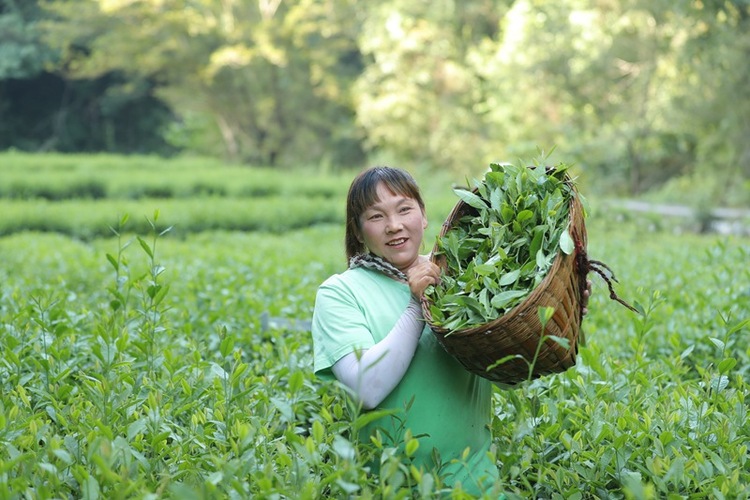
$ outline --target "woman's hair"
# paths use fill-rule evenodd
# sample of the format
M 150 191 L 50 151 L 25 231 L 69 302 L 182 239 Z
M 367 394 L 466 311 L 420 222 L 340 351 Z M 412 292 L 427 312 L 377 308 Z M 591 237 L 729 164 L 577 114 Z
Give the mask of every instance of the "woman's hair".
M 347 260 L 366 251 L 365 245 L 361 242 L 359 237 L 361 233 L 360 220 L 363 213 L 374 204 L 380 201 L 377 196 L 377 185 L 382 182 L 392 193 L 414 199 L 419 205 L 423 212 L 425 208 L 418 185 L 412 176 L 404 170 L 390 167 L 378 166 L 363 171 L 353 180 L 348 192 L 346 210 L 346 226 L 345 243 Z

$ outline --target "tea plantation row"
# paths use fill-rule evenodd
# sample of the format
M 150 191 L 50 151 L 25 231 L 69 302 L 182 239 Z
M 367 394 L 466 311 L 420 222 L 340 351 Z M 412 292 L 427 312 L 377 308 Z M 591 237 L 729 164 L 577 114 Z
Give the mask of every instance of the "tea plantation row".
M 106 224 L 121 236 L 70 238 L 67 231 L 42 233 L 21 228 L 0 238 L 0 498 L 339 498 L 344 497 L 383 498 L 438 497 L 444 479 L 411 468 L 407 457 L 369 443 L 356 443 L 354 430 L 374 414 L 360 412 L 336 384 L 322 383 L 313 376 L 309 332 L 261 329 L 261 314 L 306 320 L 311 314 L 317 284 L 344 267 L 341 220 L 319 221 L 315 227 L 269 231 L 179 230 L 190 202 L 173 211 L 177 198 L 116 207 L 113 199 L 90 200 L 89 208 L 71 209 L 81 199 L 58 202 L 24 200 L 28 208 L 54 206 L 44 217 L 81 221 L 80 226 Z M 633 222 L 623 223 L 597 210 L 594 200 L 588 225 L 590 257 L 609 263 L 618 276 L 617 294 L 641 307 L 647 315 L 638 317 L 608 298 L 607 288 L 597 279 L 584 327 L 588 341 L 573 369 L 494 395 L 494 453 L 501 477 L 495 488 L 511 498 L 748 498 L 750 494 L 748 405 L 750 354 L 747 342 L 750 302 L 750 243 L 747 239 L 654 233 Z M 259 211 L 282 224 L 310 209 L 304 202 L 281 214 L 251 198 L 215 197 L 211 203 L 193 199 L 206 221 L 227 216 L 221 202 L 236 202 L 234 211 L 248 217 Z M 427 198 L 432 239 L 452 199 L 428 188 Z M 366 464 L 373 458 L 383 463 L 379 475 L 370 475 Z M 341 193 L 329 199 L 336 211 L 343 210 Z M 103 218 L 97 223 L 82 219 L 89 209 Z M 306 179 L 287 178 L 290 191 Z M 459 490 L 444 493 L 461 499 Z

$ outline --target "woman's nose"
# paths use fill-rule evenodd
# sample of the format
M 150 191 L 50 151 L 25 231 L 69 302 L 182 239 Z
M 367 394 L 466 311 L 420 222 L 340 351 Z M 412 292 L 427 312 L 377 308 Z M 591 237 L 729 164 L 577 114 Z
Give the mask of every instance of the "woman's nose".
M 402 227 L 402 224 L 400 220 L 396 217 L 389 217 L 386 222 L 386 231 L 390 233 L 399 231 Z

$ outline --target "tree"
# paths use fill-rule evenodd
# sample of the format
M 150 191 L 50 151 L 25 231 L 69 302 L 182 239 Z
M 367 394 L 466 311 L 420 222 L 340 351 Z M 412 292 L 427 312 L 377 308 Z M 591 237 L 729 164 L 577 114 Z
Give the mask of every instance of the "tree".
M 34 76 L 40 73 L 46 64 L 53 60 L 54 54 L 52 50 L 40 41 L 37 23 L 34 21 L 40 16 L 36 2 L 18 2 L 14 0 L 0 0 L 0 80 L 13 78 L 18 79 Z
M 716 2 L 689 2 L 684 9 L 682 49 L 675 60 L 682 84 L 671 97 L 671 116 L 683 134 L 695 138 L 695 166 L 688 173 L 700 178 L 705 191 L 701 194 L 705 203 L 713 203 L 717 200 L 731 201 L 747 203 L 750 184 L 750 65 L 750 3 L 742 0 Z
M 467 2 L 415 2 L 396 0 L 377 4 L 369 9 L 360 39 L 360 46 L 368 61 L 357 85 L 357 120 L 367 132 L 367 143 L 370 149 L 392 156 L 395 160 L 428 164 L 437 168 L 451 168 L 461 171 L 481 171 L 498 152 L 497 136 L 485 119 L 487 111 L 479 107 L 488 89 L 471 57 L 474 47 L 497 35 L 498 21 L 502 16 L 504 2 L 483 1 Z
M 48 27 L 49 40 L 64 47 L 67 70 L 73 75 L 90 77 L 118 70 L 134 78 L 156 81 L 158 95 L 186 120 L 185 125 L 208 122 L 200 117 L 209 117 L 212 124 L 204 133 L 218 132 L 225 154 L 229 159 L 273 165 L 305 161 L 318 161 L 342 142 L 358 143 L 355 129 L 347 91 L 346 75 L 356 72 L 359 63 L 356 45 L 351 37 L 357 17 L 354 2 L 349 0 L 298 1 L 263 0 L 248 2 L 224 0 L 114 2 L 77 0 L 52 2 L 52 9 L 62 20 Z M 361 152 L 350 146 L 350 157 L 331 161 L 361 161 Z M 331 129 L 340 130 L 339 134 L 330 134 Z
M 141 129 L 180 147 L 256 164 L 279 165 L 306 163 L 359 166 L 369 157 L 470 173 L 481 172 L 491 160 L 511 161 L 556 146 L 559 157 L 593 173 L 586 177 L 622 194 L 638 193 L 682 175 L 716 178 L 706 197 L 743 187 L 733 179 L 750 177 L 750 25 L 750 4 L 745 0 L 702 2 L 695 0 L 464 0 L 388 0 L 372 3 L 338 0 L 44 0 L 45 10 L 36 9 L 36 2 L 0 0 L 0 101 L 0 146 L 42 143 L 60 149 L 159 148 L 131 130 Z M 32 95 L 52 96 L 35 103 L 55 112 L 33 114 Z M 28 139 L 16 131 L 39 127 Z
M 659 56 L 664 53 L 665 35 L 655 27 L 649 14 L 607 2 L 572 0 L 565 2 L 537 1 L 518 1 L 507 17 L 502 39 L 486 65 L 485 78 L 498 82 L 498 95 L 494 99 L 502 105 L 493 106 L 493 120 L 502 126 L 509 144 L 508 153 L 529 156 L 537 147 L 548 148 L 555 146 L 583 168 L 596 169 L 618 179 L 617 172 L 629 172 L 630 192 L 641 189 L 647 142 L 659 130 L 663 85 L 655 85 L 660 73 Z
M 14 147 L 27 150 L 146 152 L 169 152 L 158 133 L 153 133 L 172 117 L 166 107 L 151 95 L 149 81 L 124 81 L 121 75 L 109 72 L 91 80 L 67 80 L 53 69 L 58 62 L 58 51 L 43 42 L 41 34 L 46 13 L 33 1 L 1 0 L 0 5 L 0 147 Z

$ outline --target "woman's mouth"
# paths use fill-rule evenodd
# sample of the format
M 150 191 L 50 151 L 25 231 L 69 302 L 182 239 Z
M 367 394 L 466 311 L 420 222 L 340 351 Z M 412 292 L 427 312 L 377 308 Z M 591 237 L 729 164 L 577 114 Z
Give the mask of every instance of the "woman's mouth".
M 399 246 L 405 243 L 408 240 L 405 238 L 400 238 L 387 242 L 386 245 L 389 246 Z

